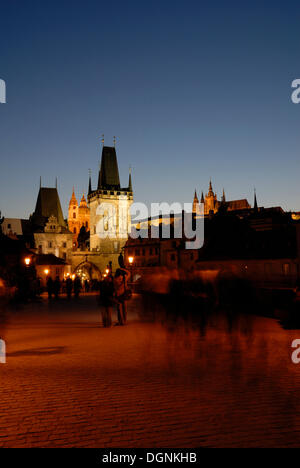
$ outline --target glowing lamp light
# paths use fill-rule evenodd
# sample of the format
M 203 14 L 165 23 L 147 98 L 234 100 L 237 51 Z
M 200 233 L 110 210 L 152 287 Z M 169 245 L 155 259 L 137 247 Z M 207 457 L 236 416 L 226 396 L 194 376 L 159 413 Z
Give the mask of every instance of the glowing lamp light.
M 47 276 L 49 274 L 49 270 L 47 269 L 45 269 L 44 272 Z
M 107 269 L 105 271 L 107 275 L 109 273 L 109 269 Z
M 131 256 L 129 257 L 128 258 L 129 264 L 132 265 L 132 264 L 134 260 L 135 259 Z
M 29 266 L 31 262 L 31 259 L 29 258 L 25 258 L 25 260 L 24 261 L 26 266 Z

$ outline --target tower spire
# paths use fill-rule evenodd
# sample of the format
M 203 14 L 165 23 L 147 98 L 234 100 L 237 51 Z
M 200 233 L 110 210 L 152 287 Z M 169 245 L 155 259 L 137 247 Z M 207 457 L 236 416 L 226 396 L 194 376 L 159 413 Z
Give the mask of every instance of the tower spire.
M 129 181 L 128 190 L 132 192 L 132 169 L 130 165 L 129 170 Z
M 222 202 L 225 203 L 226 201 L 225 191 L 223 187 L 223 189 Z
M 92 192 L 92 188 L 91 175 L 91 169 L 89 169 L 89 181 L 88 190 L 88 194 L 89 196 Z
M 257 198 L 256 189 L 254 189 L 254 211 L 256 212 L 258 211 L 258 207 Z
M 200 212 L 199 200 L 198 199 L 196 190 L 195 188 L 195 192 L 194 196 L 192 212 L 195 214 L 199 214 Z

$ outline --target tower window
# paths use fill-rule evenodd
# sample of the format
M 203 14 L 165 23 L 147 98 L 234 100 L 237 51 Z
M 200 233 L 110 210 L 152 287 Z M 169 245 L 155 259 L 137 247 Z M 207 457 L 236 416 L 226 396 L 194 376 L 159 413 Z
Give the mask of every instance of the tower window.
M 76 219 L 76 213 L 73 213 L 73 219 Z
M 76 226 L 73 231 L 74 235 L 75 234 L 77 233 Z

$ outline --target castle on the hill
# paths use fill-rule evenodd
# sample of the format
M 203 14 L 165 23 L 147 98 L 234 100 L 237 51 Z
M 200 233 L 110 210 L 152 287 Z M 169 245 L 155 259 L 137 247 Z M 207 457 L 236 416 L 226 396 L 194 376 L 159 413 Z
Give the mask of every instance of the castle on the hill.
M 246 199 L 235 200 L 231 201 L 226 201 L 225 190 L 223 190 L 223 194 L 221 200 L 217 200 L 217 194 L 213 190 L 212 183 L 210 180 L 209 186 L 209 190 L 205 197 L 203 191 L 201 197 L 201 202 L 204 206 L 204 215 L 206 216 L 214 214 L 218 212 L 221 207 L 225 207 L 227 211 L 233 211 L 240 212 L 251 209 L 250 205 Z M 196 190 L 195 191 L 193 203 L 193 213 L 200 214 L 200 207 L 198 198 Z

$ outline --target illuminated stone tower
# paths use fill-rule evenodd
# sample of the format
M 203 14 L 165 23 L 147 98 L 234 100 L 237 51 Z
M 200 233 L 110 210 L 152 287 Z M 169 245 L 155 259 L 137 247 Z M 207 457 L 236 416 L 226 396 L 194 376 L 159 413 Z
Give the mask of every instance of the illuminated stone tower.
M 128 233 L 131 229 L 130 207 L 133 202 L 133 192 L 132 188 L 131 173 L 129 176 L 129 182 L 127 187 L 121 188 L 117 158 L 115 147 L 103 146 L 102 151 L 101 165 L 99 173 L 97 189 L 93 191 L 90 183 L 89 190 L 88 200 L 90 208 L 90 252 L 97 252 L 108 261 L 112 261 L 114 266 L 117 266 L 117 259 L 128 238 Z
M 206 194 L 205 199 L 205 214 L 207 215 L 211 213 L 215 213 L 218 211 L 219 203 L 218 205 L 217 194 L 213 192 L 212 183 L 210 180 L 209 188 L 209 192 Z

